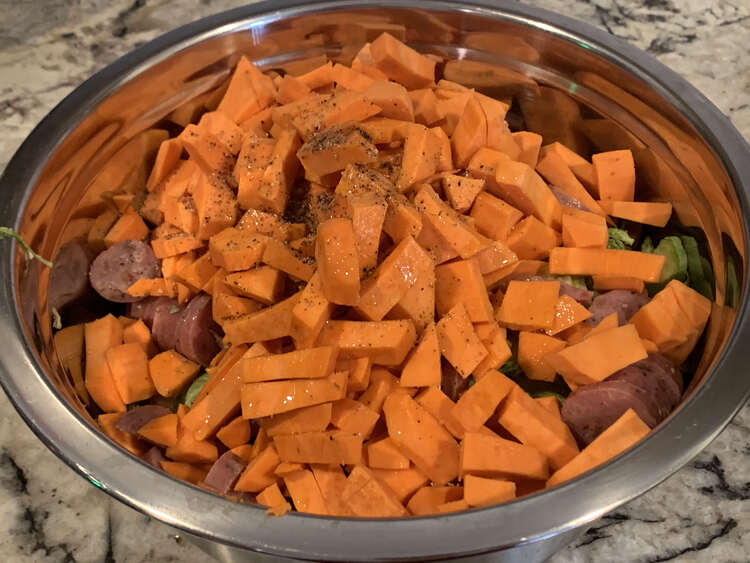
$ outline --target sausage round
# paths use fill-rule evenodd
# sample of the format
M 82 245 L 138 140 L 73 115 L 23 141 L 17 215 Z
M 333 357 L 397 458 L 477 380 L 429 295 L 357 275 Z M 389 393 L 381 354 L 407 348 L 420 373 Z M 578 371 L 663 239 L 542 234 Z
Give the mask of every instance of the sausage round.
M 167 459 L 163 453 L 162 448 L 156 446 L 152 446 L 143 456 L 143 460 L 150 465 L 160 470 L 162 469 L 161 464 L 162 461 L 167 461 Z
M 587 307 L 591 306 L 593 299 L 593 292 L 587 289 L 583 289 L 561 281 L 560 285 L 559 296 L 567 295 L 584 306 Z
M 49 306 L 59 311 L 86 295 L 89 289 L 88 273 L 93 257 L 88 245 L 81 241 L 73 240 L 61 246 L 54 260 L 49 279 Z
M 149 327 L 152 327 L 156 306 L 162 301 L 169 298 L 163 297 L 148 297 L 138 301 L 127 304 L 126 315 L 131 318 L 140 319 Z
M 592 315 L 588 322 L 593 326 L 598 325 L 601 320 L 613 313 L 616 312 L 618 316 L 618 324 L 623 325 L 629 321 L 640 309 L 650 301 L 649 297 L 643 294 L 625 290 L 613 290 L 602 294 L 594 298 L 590 308 Z
M 656 415 L 658 423 L 664 420 L 672 411 L 679 401 L 681 396 L 681 390 L 671 372 L 676 371 L 666 358 L 656 355 L 650 355 L 649 357 L 620 370 L 608 378 L 607 381 L 626 381 L 641 389 L 643 395 L 650 398 L 656 406 Z M 672 369 L 665 368 L 659 359 L 665 359 Z
M 161 267 L 150 246 L 140 241 L 132 240 L 127 240 L 116 244 L 99 254 L 93 261 L 89 274 L 91 285 L 101 296 L 110 301 L 125 303 L 137 301 L 142 298 L 129 296 L 125 291 L 137 280 L 145 278 L 155 278 L 161 276 Z
M 203 484 L 221 494 L 226 494 L 232 490 L 239 477 L 246 467 L 246 462 L 230 451 L 227 451 L 218 458 L 214 463 L 204 479 Z
M 163 351 L 176 348 L 178 337 L 178 332 L 180 328 L 185 309 L 184 307 L 180 307 L 175 299 L 159 297 L 153 306 L 153 313 L 151 327 L 152 336 L 157 346 Z
M 179 353 L 191 360 L 204 366 L 208 365 L 220 348 L 215 335 L 216 329 L 212 314 L 212 299 L 210 295 L 202 293 L 195 296 L 185 308 L 178 330 L 176 348 Z
M 580 443 L 587 445 L 619 418 L 627 409 L 632 408 L 649 427 L 653 428 L 659 421 L 654 403 L 645 396 L 641 389 L 627 381 L 619 380 L 607 380 L 601 382 L 580 387 L 570 394 L 564 404 L 561 411 L 562 417 Z
M 131 434 L 136 434 L 140 428 L 152 420 L 156 419 L 171 413 L 169 409 L 163 406 L 157 405 L 142 405 L 134 408 L 126 413 L 116 422 L 115 427 L 123 432 Z

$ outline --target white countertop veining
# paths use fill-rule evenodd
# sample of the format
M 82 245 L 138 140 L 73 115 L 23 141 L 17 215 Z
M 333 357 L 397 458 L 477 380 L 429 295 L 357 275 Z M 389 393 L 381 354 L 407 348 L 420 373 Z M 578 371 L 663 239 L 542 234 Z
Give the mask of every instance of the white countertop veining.
M 0 535 L 0 562 L 202 562 L 210 559 L 172 529 L 113 500 L 66 467 L 28 429 L 0 391 Z M 34 1 L 0 0 L 0 170 L 33 127 L 55 104 L 91 74 L 139 44 L 184 23 L 243 3 L 230 0 L 42 0 Z M 618 561 L 650 562 L 665 561 L 741 562 L 750 560 L 750 408 L 747 404 L 717 440 L 691 463 L 653 490 L 596 522 L 580 540 L 551 559 L 555 563 Z M 643 48 L 689 80 L 728 115 L 740 132 L 750 139 L 750 2 L 744 0 L 714 2 L 707 0 L 536 0 L 528 2 L 596 25 Z

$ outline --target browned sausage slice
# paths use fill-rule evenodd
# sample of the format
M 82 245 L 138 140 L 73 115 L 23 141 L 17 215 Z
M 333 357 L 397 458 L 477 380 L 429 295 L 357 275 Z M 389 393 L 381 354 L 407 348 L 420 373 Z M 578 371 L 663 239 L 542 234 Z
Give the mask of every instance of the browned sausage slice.
M 642 390 L 642 394 L 650 398 L 656 405 L 658 422 L 664 420 L 672 411 L 679 401 L 681 396 L 681 391 L 672 374 L 675 369 L 670 363 L 671 370 L 663 365 L 658 358 L 662 358 L 668 362 L 665 357 L 652 354 L 647 358 L 620 370 L 608 378 L 607 381 L 615 381 L 620 380 L 629 382 Z
M 163 297 L 148 297 L 138 301 L 127 304 L 126 315 L 131 318 L 143 320 L 146 325 L 150 327 L 152 326 L 155 312 L 158 304 L 162 301 L 169 298 Z
M 587 289 L 583 289 L 561 281 L 560 285 L 559 296 L 566 295 L 588 308 L 592 304 L 593 298 L 593 292 Z
M 179 331 L 185 310 L 184 307 L 180 307 L 175 299 L 160 297 L 153 306 L 153 314 L 151 328 L 152 337 L 159 348 L 163 351 L 176 348 Z
M 137 301 L 141 299 L 127 295 L 126 290 L 136 281 L 143 278 L 155 278 L 161 276 L 161 267 L 150 246 L 144 242 L 133 240 L 127 240 L 116 244 L 102 252 L 94 259 L 89 274 L 92 287 L 107 300 L 116 302 L 127 303 Z
M 86 295 L 89 289 L 88 273 L 93 258 L 93 254 L 86 243 L 74 240 L 61 246 L 54 260 L 49 279 L 49 306 L 59 311 Z
M 618 315 L 619 325 L 623 325 L 629 321 L 640 309 L 650 301 L 649 297 L 643 294 L 625 290 L 613 290 L 602 294 L 593 299 L 590 309 L 592 316 L 588 322 L 593 326 L 598 325 L 600 321 L 615 311 Z
M 126 413 L 116 422 L 115 427 L 123 432 L 131 434 L 136 434 L 140 428 L 152 420 L 171 413 L 169 409 L 163 406 L 157 405 L 142 405 L 134 408 Z
M 215 335 L 216 329 L 212 314 L 212 300 L 210 295 L 202 293 L 194 297 L 187 306 L 182 317 L 177 337 L 176 348 L 179 353 L 191 360 L 204 366 L 208 365 L 220 348 Z
M 203 484 L 221 494 L 226 494 L 232 490 L 241 473 L 243 472 L 247 464 L 240 458 L 229 450 L 218 458 L 214 463 L 204 479 Z
M 646 371 L 662 371 L 668 375 L 676 384 L 679 392 L 680 398 L 683 390 L 683 381 L 681 372 L 671 361 L 661 354 L 649 354 L 648 358 L 639 362 Z
M 161 470 L 162 469 L 161 464 L 162 461 L 167 461 L 167 458 L 165 457 L 161 448 L 156 446 L 153 446 L 144 454 L 143 459 L 145 462 L 154 467 Z
M 621 416 L 626 411 L 631 407 L 642 420 L 652 428 L 659 422 L 653 403 L 647 399 L 639 388 L 627 381 L 617 380 L 612 381 L 608 380 L 602 382 L 584 386 L 571 393 L 562 408 L 562 418 L 568 425 L 575 436 L 582 444 L 587 445 Z

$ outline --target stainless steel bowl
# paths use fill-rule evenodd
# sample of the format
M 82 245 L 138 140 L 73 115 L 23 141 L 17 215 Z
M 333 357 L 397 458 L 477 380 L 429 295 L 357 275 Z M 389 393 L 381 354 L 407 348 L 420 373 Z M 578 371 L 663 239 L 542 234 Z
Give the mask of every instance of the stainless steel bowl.
M 535 108 L 527 115 L 528 125 L 543 132 L 546 143 L 557 138 L 585 152 L 630 147 L 636 157 L 641 197 L 672 201 L 679 221 L 705 236 L 717 277 L 716 298 L 696 375 L 681 406 L 643 442 L 597 470 L 555 488 L 496 507 L 434 517 L 403 520 L 334 519 L 298 514 L 269 519 L 262 508 L 232 502 L 158 473 L 105 438 L 80 406 L 52 348 L 47 298 L 48 270 L 25 264 L 20 253 L 3 244 L 0 259 L 0 327 L 2 384 L 21 415 L 53 452 L 97 486 L 126 503 L 191 535 L 227 562 L 253 552 L 301 559 L 338 561 L 453 558 L 504 551 L 504 559 L 541 560 L 579 533 L 580 527 L 651 488 L 690 460 L 721 431 L 745 400 L 750 389 L 742 344 L 750 337 L 745 298 L 734 308 L 724 305 L 726 256 L 737 261 L 744 296 L 750 173 L 750 150 L 740 135 L 710 102 L 674 73 L 640 51 L 596 29 L 561 16 L 508 1 L 378 0 L 310 3 L 299 1 L 263 2 L 204 19 L 164 35 L 110 65 L 80 86 L 45 118 L 17 151 L 0 181 L 0 224 L 15 226 L 43 255 L 54 255 L 68 219 L 86 211 L 86 190 L 115 152 L 137 133 L 158 125 L 166 115 L 224 82 L 241 52 L 265 68 L 276 68 L 323 54 L 348 63 L 358 46 L 384 29 L 401 35 L 416 48 L 448 58 L 488 61 L 515 72 L 510 79 L 476 78 L 478 87 Z

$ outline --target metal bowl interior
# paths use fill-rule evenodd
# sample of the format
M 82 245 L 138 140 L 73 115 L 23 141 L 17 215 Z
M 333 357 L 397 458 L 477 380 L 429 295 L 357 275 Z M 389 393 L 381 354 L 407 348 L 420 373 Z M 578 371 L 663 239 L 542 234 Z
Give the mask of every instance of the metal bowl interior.
M 147 44 L 98 73 L 71 94 L 42 121 L 17 152 L 0 181 L 5 200 L 0 211 L 0 224 L 12 224 L 44 256 L 54 256 L 70 219 L 96 214 L 102 191 L 143 188 L 137 167 L 118 177 L 107 164 L 120 148 L 146 130 L 162 126 L 175 109 L 188 116 L 194 100 L 222 86 L 241 53 L 266 69 L 309 69 L 322 55 L 347 64 L 362 44 L 387 29 L 419 50 L 453 60 L 475 60 L 496 64 L 497 73 L 476 72 L 475 87 L 493 96 L 510 99 L 522 110 L 527 128 L 543 134 L 545 143 L 558 140 L 586 155 L 603 150 L 630 148 L 636 158 L 639 199 L 671 201 L 681 225 L 692 228 L 709 253 L 716 276 L 716 302 L 695 363 L 696 372 L 682 405 L 644 441 L 599 469 L 561 486 L 499 506 L 457 514 L 405 520 L 336 519 L 297 514 L 269 520 L 261 507 L 234 503 L 156 472 L 100 434 L 78 401 L 52 347 L 47 296 L 48 272 L 4 245 L 0 259 L 0 338 L 3 342 L 2 383 L 19 412 L 51 450 L 96 485 L 139 510 L 203 538 L 264 553 L 313 560 L 372 560 L 470 555 L 536 541 L 586 523 L 654 486 L 697 454 L 732 417 L 750 391 L 739 342 L 750 337 L 745 300 L 726 305 L 726 267 L 729 259 L 739 274 L 744 296 L 750 180 L 750 152 L 745 142 L 718 110 L 682 79 L 641 52 L 604 33 L 561 16 L 509 2 L 356 0 L 341 2 L 263 2 L 195 22 Z

